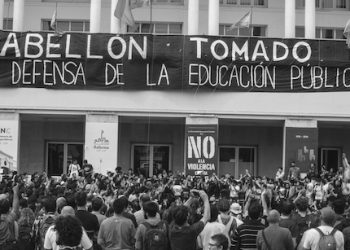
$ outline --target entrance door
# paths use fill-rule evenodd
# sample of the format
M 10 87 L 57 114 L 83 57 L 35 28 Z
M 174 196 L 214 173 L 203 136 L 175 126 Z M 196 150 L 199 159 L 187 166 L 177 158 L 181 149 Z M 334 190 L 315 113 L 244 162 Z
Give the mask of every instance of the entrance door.
M 59 176 L 62 174 L 66 174 L 68 169 L 69 164 L 74 160 L 77 160 L 78 164 L 82 166 L 83 159 L 84 145 L 83 143 L 51 142 L 47 142 L 47 162 L 46 168 L 47 170 L 48 176 Z
M 327 167 L 327 170 L 330 170 L 332 167 L 335 172 L 338 170 L 338 166 L 340 166 L 341 162 L 341 149 L 339 148 L 322 148 L 320 149 L 321 153 L 320 155 L 321 157 L 321 162 L 320 160 L 321 166 L 324 165 Z
M 249 172 L 249 173 L 253 175 L 255 174 L 256 166 L 256 148 L 254 147 L 227 146 L 226 146 L 224 147 L 220 147 L 220 152 L 219 173 L 220 175 L 229 174 L 234 175 L 234 177 L 238 179 L 242 173 L 244 176 L 246 168 Z
M 160 173 L 164 170 L 168 172 L 170 168 L 170 164 L 171 146 L 169 145 L 138 145 L 136 144 L 132 146 L 132 163 L 135 174 L 142 174 L 146 177 L 151 177 Z

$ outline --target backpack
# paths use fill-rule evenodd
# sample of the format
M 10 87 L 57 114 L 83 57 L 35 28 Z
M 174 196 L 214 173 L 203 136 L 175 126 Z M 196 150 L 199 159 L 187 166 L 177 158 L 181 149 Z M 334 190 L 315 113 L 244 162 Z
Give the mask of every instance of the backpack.
M 18 240 L 28 241 L 32 240 L 32 224 L 25 220 L 21 221 L 21 219 L 18 223 Z
M 142 223 L 146 228 L 143 245 L 143 250 L 165 250 L 169 248 L 169 242 L 167 234 L 168 229 L 167 228 L 166 224 L 162 221 L 155 225 L 151 225 L 150 223 L 146 222 Z
M 54 224 L 56 219 L 54 215 L 46 215 L 41 219 L 40 219 L 36 227 L 35 232 L 35 239 L 36 247 L 39 249 L 43 249 L 45 237 L 45 235 L 49 227 Z
M 336 241 L 334 235 L 337 230 L 338 229 L 333 228 L 333 229 L 330 234 L 326 235 L 318 228 L 315 228 L 318 233 L 319 233 L 321 237 L 318 243 L 318 249 L 323 250 L 335 250 L 337 249 L 336 245 Z

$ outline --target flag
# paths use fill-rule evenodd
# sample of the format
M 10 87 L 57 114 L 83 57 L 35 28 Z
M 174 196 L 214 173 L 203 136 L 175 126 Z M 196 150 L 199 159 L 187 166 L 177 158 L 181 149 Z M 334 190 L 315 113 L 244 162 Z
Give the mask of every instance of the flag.
M 231 30 L 235 28 L 236 27 L 244 27 L 249 28 L 250 24 L 251 24 L 251 20 L 252 10 L 249 11 L 237 22 L 230 26 L 229 30 Z
M 344 29 L 343 34 L 346 38 L 346 42 L 349 48 L 350 48 L 350 20 L 348 20 L 346 24 Z
M 56 30 L 57 22 L 57 10 L 55 10 L 52 16 L 50 23 L 50 29 L 52 30 Z
M 132 27 L 136 26 L 135 25 L 135 23 L 133 15 L 131 11 L 131 7 L 128 0 L 118 0 L 114 13 L 114 16 L 119 19 L 126 23 L 128 25 Z

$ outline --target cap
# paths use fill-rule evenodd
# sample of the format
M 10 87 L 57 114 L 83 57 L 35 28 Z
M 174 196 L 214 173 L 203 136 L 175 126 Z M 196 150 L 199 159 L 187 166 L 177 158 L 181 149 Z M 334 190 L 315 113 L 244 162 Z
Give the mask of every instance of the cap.
M 174 185 L 173 187 L 174 195 L 177 196 L 181 196 L 182 192 L 182 186 L 178 185 Z
M 234 214 L 238 214 L 242 213 L 242 209 L 240 204 L 236 203 L 232 203 L 230 207 L 230 211 Z

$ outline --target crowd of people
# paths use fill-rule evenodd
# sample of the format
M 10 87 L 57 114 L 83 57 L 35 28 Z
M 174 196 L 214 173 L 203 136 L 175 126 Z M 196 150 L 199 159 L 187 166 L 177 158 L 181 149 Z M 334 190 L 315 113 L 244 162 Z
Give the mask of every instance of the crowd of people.
M 155 250 L 240 249 L 288 250 L 297 249 L 327 250 L 350 249 L 350 166 L 344 153 L 343 162 L 336 172 L 322 165 L 319 172 L 313 163 L 306 173 L 302 173 L 293 161 L 286 172 L 280 167 L 273 178 L 254 176 L 247 172 L 238 179 L 228 174 L 221 176 L 193 176 L 163 171 L 149 178 L 135 173 L 130 168 L 126 173 L 119 167 L 105 175 L 94 173 L 92 165 L 85 162 L 81 169 L 76 162 L 70 168 L 69 173 L 58 178 L 50 178 L 44 173 L 35 173 L 30 176 L 14 173 L 10 176 L 2 178 L 0 185 L 0 250 L 37 250 L 41 249 L 64 250 L 92 249 L 121 250 Z

